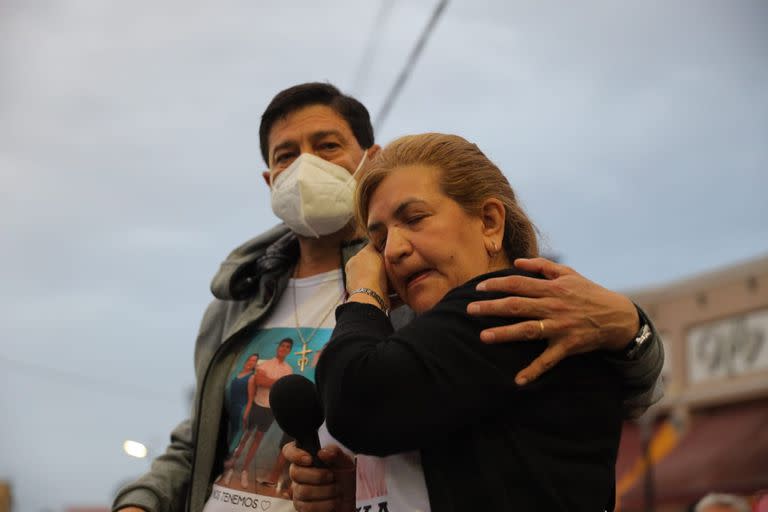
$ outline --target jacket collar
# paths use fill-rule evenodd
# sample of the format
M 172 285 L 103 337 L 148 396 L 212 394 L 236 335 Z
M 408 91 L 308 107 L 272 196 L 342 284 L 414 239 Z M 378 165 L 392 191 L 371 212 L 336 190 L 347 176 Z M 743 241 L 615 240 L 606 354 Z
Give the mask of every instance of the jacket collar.
M 299 246 L 297 238 L 284 224 L 280 224 L 263 234 L 251 239 L 234 249 L 220 267 L 211 284 L 211 291 L 216 298 L 223 300 L 241 300 L 253 297 L 265 285 L 263 281 L 269 277 L 280 276 L 291 270 L 299 257 Z M 344 268 L 347 261 L 368 242 L 364 239 L 361 238 L 343 242 L 340 248 L 340 264 L 345 282 Z

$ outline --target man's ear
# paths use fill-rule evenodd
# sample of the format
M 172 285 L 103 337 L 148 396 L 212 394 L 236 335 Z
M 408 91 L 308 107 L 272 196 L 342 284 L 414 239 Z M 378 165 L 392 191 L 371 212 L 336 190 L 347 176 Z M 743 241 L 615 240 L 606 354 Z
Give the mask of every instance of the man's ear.
M 376 154 L 381 150 L 381 146 L 377 145 L 379 144 L 373 144 L 368 150 L 368 161 L 371 161 Z
M 370 163 L 374 160 L 376 156 L 381 149 L 381 146 L 374 144 L 366 150 L 367 154 L 365 164 L 361 170 L 356 174 L 355 179 L 358 181 L 360 181 L 370 167 Z
M 264 171 L 263 171 L 262 175 L 267 186 L 271 189 L 270 176 L 270 171 L 268 170 Z

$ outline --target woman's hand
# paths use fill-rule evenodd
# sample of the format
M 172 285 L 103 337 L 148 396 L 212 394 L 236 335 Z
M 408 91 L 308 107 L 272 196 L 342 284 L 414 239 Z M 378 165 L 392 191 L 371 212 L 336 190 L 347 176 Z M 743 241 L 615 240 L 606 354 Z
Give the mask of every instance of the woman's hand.
M 328 465 L 327 469 L 312 467 L 310 454 L 296 447 L 295 442 L 284 445 L 282 452 L 285 457 L 290 463 L 289 475 L 292 481 L 291 490 L 294 506 L 298 512 L 353 512 L 355 508 L 356 478 L 354 461 L 342 451 L 339 447 L 332 445 L 322 448 L 318 453 L 318 458 Z
M 370 244 L 368 244 L 347 262 L 345 269 L 347 281 L 347 288 L 349 292 L 361 288 L 368 288 L 378 293 L 385 302 L 387 308 L 390 308 L 388 293 L 389 295 L 389 288 L 382 255 Z M 373 298 L 363 294 L 356 294 L 349 299 L 373 304 L 378 306 L 378 304 Z

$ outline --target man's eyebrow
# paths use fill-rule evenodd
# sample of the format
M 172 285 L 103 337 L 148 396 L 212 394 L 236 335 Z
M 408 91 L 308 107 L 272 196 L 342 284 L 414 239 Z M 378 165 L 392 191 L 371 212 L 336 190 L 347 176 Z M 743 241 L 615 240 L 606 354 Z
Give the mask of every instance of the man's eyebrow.
M 323 130 L 312 133 L 309 138 L 314 143 L 328 136 L 334 136 L 340 139 L 342 142 L 347 143 L 347 139 L 341 131 L 337 130 Z M 280 151 L 286 149 L 294 149 L 298 144 L 295 140 L 287 140 L 275 146 L 272 150 L 271 154 L 273 158 Z
M 310 135 L 310 139 L 313 143 L 328 136 L 335 136 L 339 138 L 343 142 L 347 142 L 347 138 L 338 130 L 323 130 L 315 132 Z
M 397 218 L 402 216 L 407 208 L 412 205 L 418 203 L 422 204 L 426 204 L 425 200 L 414 198 L 408 198 L 401 202 L 398 206 L 393 213 L 393 217 Z M 377 221 L 372 223 L 367 226 L 367 232 L 375 232 L 381 230 L 383 227 L 383 222 Z

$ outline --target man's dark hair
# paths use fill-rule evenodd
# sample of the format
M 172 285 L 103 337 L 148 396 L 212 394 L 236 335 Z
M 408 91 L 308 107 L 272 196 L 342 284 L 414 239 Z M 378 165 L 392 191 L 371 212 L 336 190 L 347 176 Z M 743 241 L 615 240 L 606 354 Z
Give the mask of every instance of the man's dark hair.
M 343 94 L 335 87 L 328 83 L 312 82 L 293 86 L 278 93 L 272 100 L 262 115 L 259 133 L 261 153 L 265 163 L 269 166 L 269 134 L 274 123 L 291 113 L 302 108 L 313 105 L 324 105 L 329 107 L 346 120 L 359 145 L 364 149 L 370 148 L 374 143 L 374 135 L 369 113 L 365 106 L 354 98 Z
M 283 339 L 278 343 L 278 347 L 284 343 L 288 343 L 291 347 L 292 348 L 294 343 L 293 339 L 289 337 L 287 337 Z

